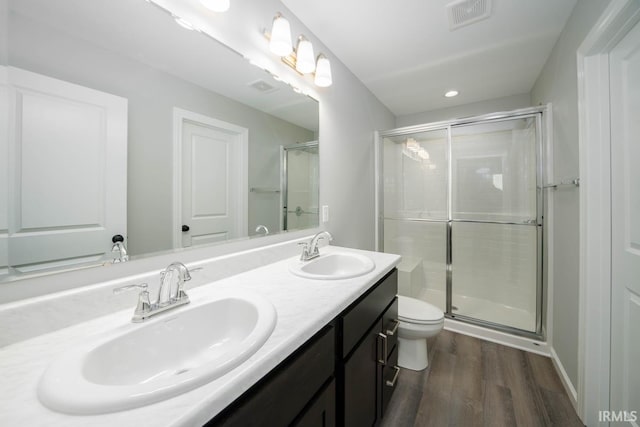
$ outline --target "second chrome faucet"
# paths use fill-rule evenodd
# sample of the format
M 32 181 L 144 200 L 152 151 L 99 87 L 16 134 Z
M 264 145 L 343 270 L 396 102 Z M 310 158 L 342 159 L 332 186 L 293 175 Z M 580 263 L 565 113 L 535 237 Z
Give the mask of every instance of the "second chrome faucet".
M 189 303 L 189 298 L 184 289 L 184 282 L 191 280 L 190 271 L 182 262 L 172 262 L 165 270 L 160 273 L 160 284 L 156 301 L 152 303 L 149 296 L 148 287 L 147 283 L 128 285 L 116 288 L 112 291 L 117 294 L 127 290 L 136 289 L 141 289 L 138 299 L 138 303 L 135 310 L 132 319 L 133 322 L 141 322 L 152 316 L 163 312 Z M 199 270 L 200 268 L 190 270 L 191 271 Z
M 307 243 L 298 243 L 303 246 L 303 250 L 300 259 L 302 261 L 308 261 L 320 256 L 318 246 L 318 242 L 326 236 L 330 242 L 334 239 L 328 231 L 321 231 L 312 237 L 312 239 Z

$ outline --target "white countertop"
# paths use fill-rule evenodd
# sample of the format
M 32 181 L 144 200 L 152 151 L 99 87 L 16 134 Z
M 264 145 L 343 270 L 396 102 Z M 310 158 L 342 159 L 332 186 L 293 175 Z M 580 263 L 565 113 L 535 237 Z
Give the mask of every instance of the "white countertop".
M 321 281 L 301 278 L 289 273 L 287 266 L 297 258 L 291 258 L 189 290 L 189 296 L 193 301 L 210 297 L 220 290 L 235 289 L 250 290 L 267 298 L 276 308 L 278 319 L 273 333 L 262 347 L 245 362 L 225 375 L 207 384 L 173 398 L 131 410 L 101 415 L 84 416 L 66 415 L 49 410 L 40 403 L 36 394 L 38 381 L 51 360 L 61 353 L 79 344 L 88 336 L 93 336 L 129 323 L 134 307 L 8 346 L 0 349 L 0 425 L 23 427 L 45 425 L 50 427 L 87 426 L 200 426 L 209 420 L 285 359 L 380 279 L 401 260 L 399 256 L 330 246 L 321 247 L 321 253 L 344 251 L 366 254 L 375 262 L 376 267 L 371 273 L 348 280 Z

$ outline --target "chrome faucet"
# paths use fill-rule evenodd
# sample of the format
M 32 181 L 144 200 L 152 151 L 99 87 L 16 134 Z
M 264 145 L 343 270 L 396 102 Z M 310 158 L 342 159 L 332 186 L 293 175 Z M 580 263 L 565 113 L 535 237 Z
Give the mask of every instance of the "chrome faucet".
M 177 262 L 173 262 L 160 274 L 160 285 L 156 301 L 152 303 L 149 297 L 148 287 L 146 283 L 127 285 L 113 289 L 114 294 L 118 294 L 124 291 L 134 289 L 141 289 L 138 299 L 138 303 L 134 312 L 132 319 L 133 322 L 141 322 L 155 315 L 182 305 L 188 304 L 190 301 L 188 296 L 184 290 L 184 282 L 191 280 L 190 271 L 183 263 Z M 174 280 L 174 274 L 177 274 L 176 286 L 173 286 Z M 195 271 L 202 269 L 200 268 L 190 270 Z
M 184 291 L 184 282 L 191 280 L 191 277 L 188 269 L 182 262 L 172 262 L 160 275 L 160 280 L 161 282 L 157 301 L 160 306 L 165 306 L 182 299 L 186 299 L 188 304 L 188 297 Z M 176 272 L 178 275 L 175 288 L 172 286 L 173 278 Z
M 263 235 L 268 235 L 269 233 L 269 231 L 267 227 L 263 225 L 258 225 L 255 230 L 256 233 L 260 233 L 261 231 L 265 234 Z
M 327 231 L 321 231 L 312 237 L 309 243 L 300 243 L 300 245 L 303 245 L 303 250 L 300 259 L 302 261 L 308 261 L 317 257 L 320 255 L 318 247 L 318 241 L 322 239 L 327 236 L 329 241 L 332 241 L 333 239 L 332 235 Z
M 124 244 L 124 239 L 122 235 L 114 235 L 112 238 L 113 246 L 110 252 L 118 254 L 112 259 L 112 263 L 128 262 L 129 258 L 126 248 Z

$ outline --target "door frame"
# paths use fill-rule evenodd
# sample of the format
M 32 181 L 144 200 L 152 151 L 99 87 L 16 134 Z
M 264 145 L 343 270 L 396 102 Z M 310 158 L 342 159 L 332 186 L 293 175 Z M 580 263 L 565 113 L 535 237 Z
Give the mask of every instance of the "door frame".
M 240 217 L 237 228 L 240 236 L 248 236 L 248 129 L 240 126 L 190 111 L 174 107 L 173 112 L 173 233 L 173 249 L 182 248 L 182 233 L 181 229 L 182 221 L 182 145 L 183 124 L 186 120 L 221 130 L 228 133 L 236 135 L 239 139 L 239 148 L 238 152 L 240 167 L 236 172 L 238 176 L 240 192 L 237 203 L 236 209 Z
M 577 412 L 586 425 L 599 425 L 598 411 L 610 409 L 610 382 L 611 278 L 611 204 L 611 156 L 609 86 L 609 53 L 636 23 L 640 22 L 640 0 L 612 0 L 579 47 L 577 53 L 579 128 L 579 158 L 580 180 L 579 310 Z

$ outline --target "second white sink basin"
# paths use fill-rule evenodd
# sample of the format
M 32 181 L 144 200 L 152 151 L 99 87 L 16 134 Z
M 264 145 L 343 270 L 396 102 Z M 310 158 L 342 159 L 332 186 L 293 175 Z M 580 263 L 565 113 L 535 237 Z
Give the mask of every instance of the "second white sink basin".
M 311 279 L 324 280 L 334 280 L 354 278 L 368 273 L 374 270 L 375 264 L 369 257 L 359 254 L 348 252 L 331 252 L 333 253 L 322 254 L 318 257 L 309 261 L 298 261 L 289 265 L 289 271 L 298 276 Z
M 277 317 L 273 305 L 263 297 L 247 292 L 233 291 L 202 302 L 193 302 L 188 306 L 158 316 L 141 324 L 129 324 L 70 351 L 55 359 L 42 376 L 38 389 L 38 396 L 43 404 L 53 410 L 74 414 L 98 414 L 134 408 L 169 398 L 207 383 L 223 375 L 242 363 L 258 350 L 272 333 Z

